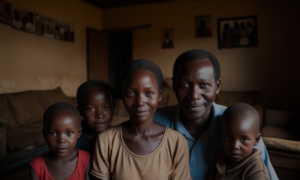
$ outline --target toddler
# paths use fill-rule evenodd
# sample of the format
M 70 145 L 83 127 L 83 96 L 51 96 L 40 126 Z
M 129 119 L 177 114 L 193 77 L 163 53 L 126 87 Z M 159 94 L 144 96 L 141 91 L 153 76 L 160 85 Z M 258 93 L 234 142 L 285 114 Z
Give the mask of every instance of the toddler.
M 220 152 L 220 153 L 217 159 L 216 166 L 212 174 L 212 179 L 221 180 L 230 180 L 270 180 L 267 168 L 262 160 L 259 155 L 261 152 L 253 147 L 259 143 L 261 136 L 259 131 L 259 127 L 260 121 L 259 116 L 256 110 L 250 105 L 241 103 L 238 103 L 233 105 L 226 109 L 223 115 L 222 120 L 222 136 L 224 151 Z
M 30 162 L 30 171 L 31 179 L 34 180 L 42 179 L 45 180 L 56 180 L 65 179 L 70 180 L 85 179 L 89 179 L 90 163 L 90 155 L 87 151 L 75 150 L 74 148 L 76 144 L 77 140 L 81 133 L 81 119 L 80 115 L 78 111 L 75 107 L 70 104 L 64 102 L 60 102 L 52 105 L 45 111 L 43 118 L 43 123 L 44 127 L 43 131 L 44 137 L 48 145 L 50 152 L 42 156 L 37 157 Z

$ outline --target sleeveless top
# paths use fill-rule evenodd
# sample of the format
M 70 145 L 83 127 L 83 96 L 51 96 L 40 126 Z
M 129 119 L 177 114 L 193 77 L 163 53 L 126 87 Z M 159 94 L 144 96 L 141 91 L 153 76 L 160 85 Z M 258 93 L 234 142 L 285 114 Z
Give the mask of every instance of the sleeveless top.
M 88 152 L 80 150 L 78 150 L 78 155 L 77 164 L 75 170 L 71 176 L 66 179 L 67 180 L 75 180 L 84 179 L 87 166 L 90 158 L 90 154 Z M 38 156 L 29 163 L 35 172 L 38 178 L 44 180 L 54 180 L 50 175 L 48 172 L 43 156 Z

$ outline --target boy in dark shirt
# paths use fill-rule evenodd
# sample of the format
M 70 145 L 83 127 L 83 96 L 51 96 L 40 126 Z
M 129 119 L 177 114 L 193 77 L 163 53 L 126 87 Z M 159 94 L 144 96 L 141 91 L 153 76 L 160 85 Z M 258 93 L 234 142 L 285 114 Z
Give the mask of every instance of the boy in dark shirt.
M 270 180 L 267 168 L 262 160 L 258 155 L 262 152 L 252 147 L 258 144 L 261 137 L 259 130 L 260 129 L 259 125 L 260 123 L 259 116 L 256 110 L 251 106 L 247 104 L 241 103 L 237 103 L 227 108 L 223 115 L 222 120 L 222 136 L 224 151 L 220 152 L 217 159 L 216 166 L 213 171 L 211 179 L 220 180 Z
M 114 107 L 114 98 L 112 89 L 109 84 L 101 80 L 95 80 L 90 80 L 84 83 L 78 88 L 77 93 L 77 99 L 78 109 L 83 119 L 82 124 L 83 129 L 81 135 L 76 144 L 75 148 L 78 149 L 84 150 L 89 152 L 93 155 L 94 146 L 96 139 L 98 135 L 109 127 L 113 117 Z

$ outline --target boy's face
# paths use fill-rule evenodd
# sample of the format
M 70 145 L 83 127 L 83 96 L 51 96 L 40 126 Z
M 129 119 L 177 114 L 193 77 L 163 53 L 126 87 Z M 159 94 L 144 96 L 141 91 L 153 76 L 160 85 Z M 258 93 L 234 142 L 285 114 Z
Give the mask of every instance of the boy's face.
M 44 131 L 44 136 L 51 151 L 53 153 L 58 157 L 65 157 L 69 152 L 73 150 L 81 133 L 81 127 L 78 126 L 78 121 L 76 116 L 73 112 L 67 111 L 60 111 L 62 112 L 57 112 L 53 114 L 51 118 L 43 131 Z
M 226 153 L 232 161 L 237 162 L 244 159 L 246 157 L 252 152 L 254 144 L 255 145 L 257 145 L 260 139 L 260 135 L 257 131 L 256 126 L 254 122 L 256 122 L 250 114 L 248 117 L 235 117 L 226 122 L 223 121 L 222 128 L 222 137 L 224 149 Z
M 156 111 L 158 104 L 162 98 L 162 90 L 159 89 L 155 74 L 147 70 L 135 70 L 128 76 L 125 83 L 124 82 L 122 99 L 125 107 L 130 115 L 131 120 L 138 122 L 143 122 L 153 117 L 155 111 Z
M 87 126 L 95 132 L 98 133 L 103 132 L 110 124 L 112 120 L 113 114 L 113 103 L 112 101 L 110 92 L 105 88 L 95 87 L 96 88 L 91 88 L 87 90 L 86 91 L 85 99 L 81 102 L 84 102 L 82 107 L 80 107 L 80 110 L 85 122 Z

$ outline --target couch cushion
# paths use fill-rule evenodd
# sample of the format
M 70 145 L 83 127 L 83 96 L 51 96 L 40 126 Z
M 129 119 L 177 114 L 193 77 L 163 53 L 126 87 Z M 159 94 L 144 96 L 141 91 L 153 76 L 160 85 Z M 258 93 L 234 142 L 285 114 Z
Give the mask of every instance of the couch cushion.
M 8 104 L 7 98 L 5 94 L 1 94 L 0 97 L 0 118 L 2 118 L 8 121 L 8 127 L 10 128 L 14 128 L 19 126 L 19 125 L 16 121 L 9 107 L 9 102 Z
M 300 142 L 298 141 L 294 141 L 281 139 L 275 138 L 263 137 L 263 140 L 267 148 L 283 150 L 284 151 L 288 151 L 293 152 L 300 153 Z
M 11 151 L 19 149 L 23 149 L 30 146 L 44 144 L 45 142 L 42 131 L 43 127 L 42 121 L 40 121 L 40 122 L 28 125 L 24 125 L 24 126 L 11 129 L 8 129 L 7 132 L 7 138 L 8 150 Z
M 58 88 L 57 88 L 53 90 L 42 91 L 38 91 L 38 97 L 44 109 L 46 109 L 51 105 L 57 102 L 67 102 L 77 107 L 76 98 L 66 96 L 63 92 L 59 86 Z
M 266 126 L 262 128 L 261 133 L 262 137 L 269 137 L 283 139 L 290 140 L 294 140 L 299 141 L 300 139 L 299 133 L 296 131 L 291 130 L 283 128 L 276 127 L 270 126 Z
M 40 101 L 38 95 L 37 97 L 38 92 L 36 91 L 26 91 L 28 92 L 15 93 L 6 95 L 8 100 L 10 109 L 15 119 L 19 125 L 23 125 L 28 124 L 35 122 L 41 121 L 44 111 L 45 110 Z

